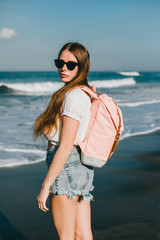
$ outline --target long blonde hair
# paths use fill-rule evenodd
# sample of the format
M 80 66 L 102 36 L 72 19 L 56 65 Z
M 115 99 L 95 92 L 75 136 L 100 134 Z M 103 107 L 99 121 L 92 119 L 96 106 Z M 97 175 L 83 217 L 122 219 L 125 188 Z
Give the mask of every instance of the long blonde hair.
M 60 110 L 62 106 L 65 93 L 71 90 L 75 87 L 80 85 L 84 85 L 90 88 L 91 88 L 88 83 L 87 77 L 89 72 L 90 62 L 90 58 L 89 54 L 87 50 L 84 46 L 77 42 L 69 42 L 64 45 L 61 49 L 58 55 L 58 59 L 59 58 L 62 52 L 67 49 L 69 51 L 77 58 L 79 64 L 78 67 L 78 72 L 76 77 L 75 77 L 69 82 L 61 88 L 55 92 L 54 92 L 50 101 L 45 111 L 36 118 L 33 128 L 33 132 L 35 139 L 43 134 L 45 136 L 50 134 L 53 128 L 55 129 L 55 135 L 58 129 L 57 120 L 61 118 L 61 114 Z

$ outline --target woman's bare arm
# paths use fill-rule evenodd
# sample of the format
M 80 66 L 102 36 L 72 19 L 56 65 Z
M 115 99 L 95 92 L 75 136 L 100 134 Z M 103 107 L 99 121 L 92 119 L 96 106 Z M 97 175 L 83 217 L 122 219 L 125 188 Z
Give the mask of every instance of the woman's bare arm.
M 55 154 L 46 176 L 43 182 L 42 187 L 40 193 L 37 198 L 38 204 L 40 209 L 47 212 L 48 208 L 46 206 L 46 201 L 49 193 L 49 189 L 51 185 L 62 169 L 70 154 L 73 148 L 74 143 L 78 130 L 80 121 L 76 120 L 64 115 L 62 118 L 62 130 L 61 135 L 60 144 Z

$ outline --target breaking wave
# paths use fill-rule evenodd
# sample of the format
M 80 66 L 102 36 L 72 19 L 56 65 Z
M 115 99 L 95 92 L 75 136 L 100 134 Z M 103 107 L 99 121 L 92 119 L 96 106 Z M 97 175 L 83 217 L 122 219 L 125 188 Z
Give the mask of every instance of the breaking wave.
M 52 93 L 57 90 L 63 86 L 63 83 L 59 82 L 55 82 L 47 81 L 49 82 L 45 82 L 25 83 L 8 83 L 0 82 L 0 92 L 1 94 L 8 93 L 14 93 L 18 95 L 47 95 Z M 136 80 L 135 82 L 134 78 L 123 78 L 125 79 L 121 79 L 103 80 L 89 81 L 90 86 L 91 85 L 93 84 L 97 87 L 95 88 L 114 88 L 132 85 L 136 84 Z
M 140 76 L 140 73 L 135 71 L 130 71 L 132 72 L 118 72 L 118 74 L 126 76 Z

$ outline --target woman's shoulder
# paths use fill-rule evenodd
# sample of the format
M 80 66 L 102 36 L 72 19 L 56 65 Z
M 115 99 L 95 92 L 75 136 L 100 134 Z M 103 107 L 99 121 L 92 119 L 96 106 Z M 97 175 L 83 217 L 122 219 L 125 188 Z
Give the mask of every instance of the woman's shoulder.
M 66 93 L 65 97 L 75 100 L 82 101 L 82 102 L 85 101 L 87 102 L 90 101 L 90 97 L 81 89 L 79 88 L 75 88 L 71 90 L 70 90 Z
M 62 114 L 62 116 L 65 115 L 69 116 L 77 120 L 78 120 L 82 119 L 87 112 L 89 112 L 91 106 L 91 102 L 89 97 L 83 90 L 79 89 L 76 88 L 76 89 L 69 90 L 65 95 L 63 102 L 62 109 L 63 109 Z

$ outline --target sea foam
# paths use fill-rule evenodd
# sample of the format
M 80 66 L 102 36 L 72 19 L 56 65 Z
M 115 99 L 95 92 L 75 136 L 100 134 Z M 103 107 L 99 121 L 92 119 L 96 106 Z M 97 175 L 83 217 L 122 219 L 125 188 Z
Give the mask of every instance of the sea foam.
M 160 130 L 160 127 L 157 127 L 149 130 L 137 132 L 132 133 L 128 132 L 123 135 L 122 136 L 120 139 L 120 140 L 124 140 L 124 139 L 136 136 L 145 135 L 150 134 L 156 132 Z
M 38 149 L 24 149 L 8 147 L 0 146 L 0 151 L 11 152 L 15 152 L 31 154 L 38 154 L 36 158 L 37 158 L 36 160 L 32 161 L 31 159 L 24 157 L 19 157 L 21 156 L 14 158 L 0 159 L 0 168 L 5 167 L 12 167 L 25 165 L 34 164 L 38 163 L 45 160 L 45 157 L 46 151 L 45 151 Z
M 140 73 L 135 71 L 130 71 L 132 72 L 119 72 L 117 73 L 125 76 L 140 76 Z
M 15 158 L 11 158 L 3 160 L 0 160 L 0 168 L 11 167 L 21 166 L 26 165 L 34 164 L 44 161 L 44 158 L 41 158 L 34 161 L 31 161 L 26 158 L 22 157 L 24 158 L 18 158 L 20 159 Z
M 122 79 L 118 79 L 104 80 L 91 81 L 89 82 L 91 86 L 93 84 L 98 88 L 114 88 L 126 86 L 132 85 L 136 84 L 136 80 L 135 82 L 134 78 L 126 78 Z
M 139 106 L 151 104 L 160 103 L 160 100 L 151 100 L 149 101 L 136 102 L 124 103 L 118 103 L 119 106 L 128 107 L 138 107 Z
M 44 154 L 45 152 L 45 151 L 37 149 L 24 149 L 14 148 L 10 148 L 2 146 L 0 146 L 0 151 L 11 152 L 18 152 L 29 153 L 34 154 L 32 153 L 37 154 Z

